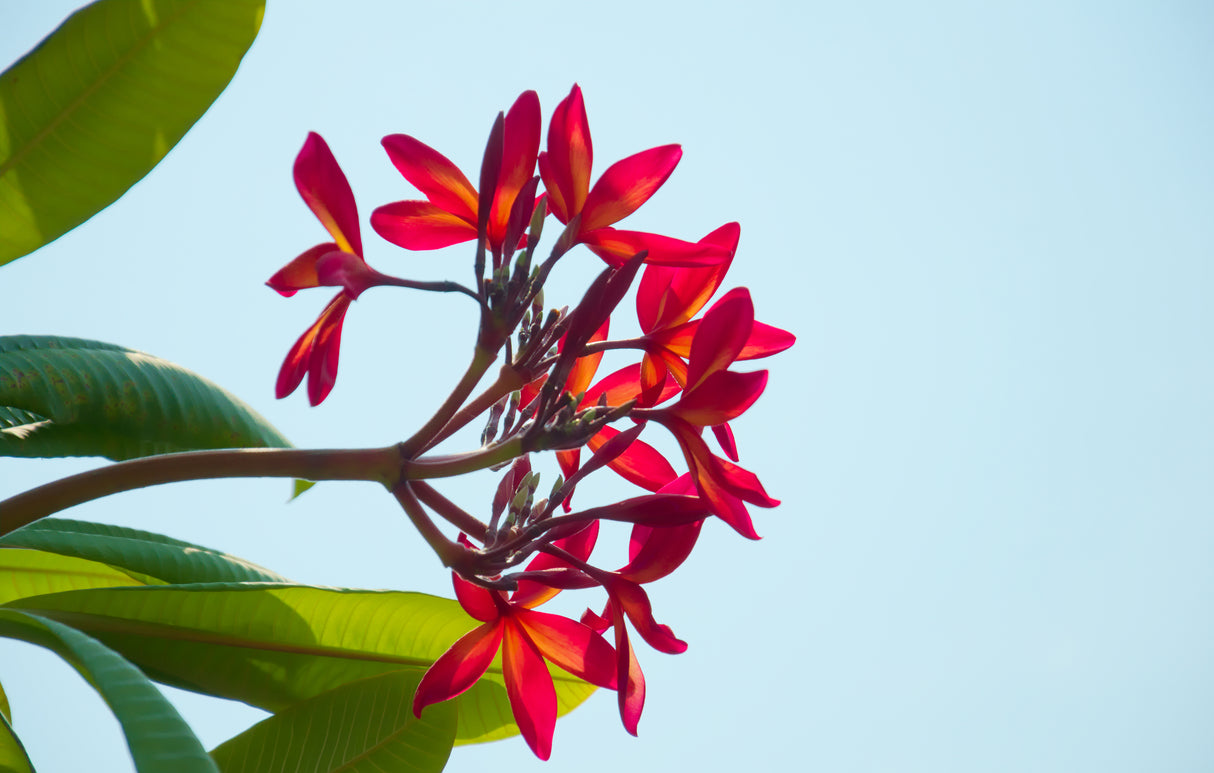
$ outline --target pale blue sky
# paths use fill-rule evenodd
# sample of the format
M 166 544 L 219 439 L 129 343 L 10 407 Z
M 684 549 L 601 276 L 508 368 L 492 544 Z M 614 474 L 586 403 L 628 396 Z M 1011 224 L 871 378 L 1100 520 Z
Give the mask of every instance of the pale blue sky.
M 691 645 L 684 656 L 640 652 L 651 690 L 638 740 L 620 729 L 612 695 L 599 695 L 558 725 L 552 762 L 539 764 L 519 740 L 456 751 L 447 770 L 652 771 L 1196 771 L 1214 768 L 1214 409 L 1214 310 L 1214 12 L 1200 2 L 842 3 L 480 3 L 270 2 L 261 36 L 226 93 L 157 170 L 113 207 L 37 254 L 1 268 L 0 331 L 85 336 L 139 348 L 195 369 L 243 397 L 301 446 L 378 445 L 409 435 L 461 372 L 474 326 L 461 299 L 372 291 L 354 305 L 346 329 L 338 388 L 320 410 L 271 393 L 280 358 L 329 297 L 321 290 L 282 300 L 261 283 L 323 233 L 291 186 L 291 163 L 308 130 L 321 131 L 351 178 L 364 220 L 377 204 L 414 196 L 377 144 L 385 133 L 409 132 L 473 170 L 492 117 L 527 87 L 538 90 L 546 116 L 576 80 L 585 91 L 598 164 L 668 141 L 685 145 L 681 167 L 628 225 L 693 239 L 732 219 L 742 222 L 742 245 L 727 285 L 750 287 L 760 319 L 794 331 L 799 345 L 772 361 L 769 391 L 736 427 L 744 461 L 784 506 L 754 513 L 763 541 L 751 544 L 715 523 L 689 565 L 653 590 L 657 614 Z M 280 481 L 169 486 L 80 507 L 66 516 L 134 525 L 232 551 L 307 583 L 449 592 L 449 582 L 387 496 L 370 486 L 325 485 L 288 507 Z M 49 655 L 3 642 L 0 675 L 40 770 L 130 770 L 118 729 L 89 688 Z M 0 3 L 0 59 L 13 61 L 59 22 L 74 2 Z M 369 261 L 391 274 L 466 280 L 467 253 L 406 254 L 364 231 Z M 211 746 L 255 720 L 257 712 L 183 697 L 182 709 Z M 97 463 L 0 461 L 0 495 Z M 587 253 L 561 267 L 548 301 L 572 303 L 598 262 Z M 457 495 L 476 504 L 486 483 Z

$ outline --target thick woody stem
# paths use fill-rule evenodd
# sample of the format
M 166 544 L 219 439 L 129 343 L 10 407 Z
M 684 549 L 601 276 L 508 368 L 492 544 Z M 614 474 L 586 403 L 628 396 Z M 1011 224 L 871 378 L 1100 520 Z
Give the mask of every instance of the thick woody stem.
M 0 535 L 7 534 L 38 519 L 91 500 L 144 487 L 182 481 L 221 478 L 285 477 L 313 480 L 361 480 L 390 485 L 401 475 L 401 459 L 395 445 L 386 448 L 341 450 L 263 449 L 239 449 L 189 452 L 148 457 L 126 461 L 67 477 L 32 489 L 0 502 Z

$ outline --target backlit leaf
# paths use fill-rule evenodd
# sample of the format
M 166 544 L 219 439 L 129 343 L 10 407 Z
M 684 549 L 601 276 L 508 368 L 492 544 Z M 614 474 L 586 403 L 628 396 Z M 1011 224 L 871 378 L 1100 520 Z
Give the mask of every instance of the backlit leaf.
M 217 773 L 217 768 L 176 710 L 150 681 L 134 666 L 93 638 L 58 622 L 13 609 L 0 609 L 0 635 L 33 643 L 56 652 L 85 677 L 110 707 L 120 724 L 139 773 Z
M 71 556 L 58 555 L 42 551 L 9 547 L 1 547 L 0 552 L 0 605 L 19 598 L 85 588 L 131 586 L 145 584 L 127 573 L 102 563 Z
M 161 160 L 225 88 L 257 33 L 264 9 L 264 0 L 101 0 L 77 11 L 40 44 L 0 76 L 0 265 L 22 256 L 65 233 L 117 199 Z
M 350 590 L 274 584 L 215 584 L 81 590 L 16 600 L 12 604 L 61 621 L 97 637 L 143 669 L 151 678 L 185 689 L 239 700 L 276 712 L 346 683 L 392 671 L 404 672 L 417 679 L 457 639 L 476 625 L 456 601 L 417 593 Z M 457 742 L 480 742 L 516 734 L 498 659 L 475 686 L 455 700 L 459 713 Z M 566 713 L 587 698 L 596 688 L 553 666 L 560 714 Z
M 213 750 L 212 756 L 224 773 L 260 773 L 267 770 L 305 770 L 323 773 L 435 773 L 444 769 L 454 741 L 456 726 L 455 706 L 446 704 L 429 707 L 420 719 L 414 717 L 410 705 L 418 680 L 414 673 L 396 671 L 351 682 L 295 704 L 261 722 Z
M 2 688 L 0 688 L 0 709 L 4 709 L 0 716 L 0 771 L 7 773 L 34 773 L 34 768 L 22 743 L 12 728 L 10 710 Z

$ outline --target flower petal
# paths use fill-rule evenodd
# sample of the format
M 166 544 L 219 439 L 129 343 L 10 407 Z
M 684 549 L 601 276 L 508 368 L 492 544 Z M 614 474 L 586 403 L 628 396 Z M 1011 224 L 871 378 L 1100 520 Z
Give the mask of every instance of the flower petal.
M 539 156 L 539 167 L 548 196 L 550 209 L 560 222 L 566 223 L 581 211 L 588 194 L 593 152 L 587 116 L 580 87 L 575 84 L 566 98 L 559 103 L 550 119 L 546 151 Z
M 712 428 L 714 435 L 723 451 L 730 460 L 737 462 L 739 457 L 735 438 L 731 428 L 728 423 L 718 425 L 714 425 Z
M 650 259 L 638 287 L 637 303 L 638 319 L 644 332 L 648 334 L 656 330 L 674 327 L 691 319 L 707 302 L 720 286 L 731 264 L 740 236 L 740 226 L 736 223 L 729 223 L 715 230 L 696 243 L 715 246 L 727 250 L 727 254 L 716 263 L 705 267 L 676 267 L 656 265 L 656 261 Z
M 306 203 L 342 250 L 362 255 L 362 247 L 356 203 L 348 181 L 324 139 L 318 133 L 310 132 L 296 159 L 293 170 L 296 187 Z
M 682 398 L 669 410 L 673 414 L 693 425 L 702 427 L 719 425 L 731 420 L 742 414 L 761 396 L 767 382 L 768 372 L 764 370 L 750 373 L 723 370 L 715 372 L 703 379 L 695 389 L 685 392 Z
M 687 644 L 676 637 L 668 626 L 657 623 L 653 616 L 651 604 L 647 595 L 640 585 L 620 577 L 615 577 L 607 588 L 614 602 L 620 605 L 635 629 L 651 647 L 667 654 L 679 654 L 687 650 Z
M 767 496 L 756 476 L 741 467 L 713 455 L 694 427 L 675 417 L 670 416 L 662 420 L 675 436 L 681 447 L 700 496 L 709 502 L 715 514 L 741 534 L 750 539 L 759 539 L 743 500 L 765 507 L 775 506 L 779 502 Z
M 734 288 L 714 304 L 700 322 L 691 346 L 685 392 L 692 391 L 708 376 L 718 371 L 726 369 L 735 360 L 749 338 L 754 319 L 753 308 L 748 289 L 744 288 Z
M 505 628 L 501 623 L 480 625 L 462 637 L 448 650 L 433 663 L 423 676 L 415 692 L 412 705 L 414 715 L 419 717 L 426 706 L 453 698 L 468 690 L 486 671 L 500 648 Z
M 644 677 L 634 650 L 630 643 L 622 613 L 617 604 L 611 603 L 610 608 L 612 616 L 615 638 L 617 661 L 618 704 L 622 722 L 627 732 L 637 736 L 639 721 L 644 705 L 646 690 Z
M 558 615 L 529 610 L 516 615 L 516 621 L 528 632 L 529 637 L 546 659 L 587 682 L 610 689 L 616 688 L 615 654 L 611 647 L 600 635 L 584 624 Z
M 663 358 L 659 355 L 646 350 L 642 360 L 639 374 L 640 384 L 639 404 L 643 407 L 651 407 L 656 405 L 662 389 L 668 378 L 668 371 Z
M 436 249 L 475 239 L 477 235 L 475 221 L 469 222 L 433 204 L 421 201 L 408 200 L 391 203 L 380 207 L 373 211 L 371 218 L 371 226 L 382 238 L 405 249 L 416 250 Z
M 617 162 L 606 170 L 588 194 L 581 210 L 583 216 L 582 231 L 590 231 L 611 225 L 632 213 L 653 195 L 669 177 L 681 158 L 682 152 L 680 145 L 672 144 L 646 150 Z
M 350 303 L 349 297 L 343 292 L 326 309 L 320 322 L 310 356 L 307 390 L 310 404 L 315 407 L 322 402 L 332 390 L 336 379 L 339 361 L 340 338 L 345 315 Z
M 470 582 L 453 572 L 452 577 L 456 597 L 464 611 L 478 621 L 486 623 L 496 620 L 500 617 L 499 609 L 494 597 L 496 592 Z
M 661 453 L 649 445 L 638 439 L 633 441 L 627 448 L 608 462 L 608 466 L 626 480 L 650 491 L 657 491 L 677 476 L 672 466 Z M 587 445 L 592 451 L 596 450 L 609 440 L 617 435 L 618 431 L 611 427 L 605 426 L 588 441 Z
M 753 325 L 751 333 L 737 359 L 741 360 L 754 359 L 770 356 L 791 347 L 795 342 L 795 336 L 784 330 L 756 321 Z
M 639 525 L 662 528 L 680 526 L 705 519 L 713 513 L 704 499 L 696 495 L 648 494 L 619 501 L 610 505 L 591 508 L 578 512 L 579 518 L 628 522 Z
M 618 406 L 637 398 L 641 392 L 640 373 L 640 364 L 638 363 L 618 370 L 602 378 L 593 386 L 587 390 L 582 405 L 597 405 L 604 394 L 608 406 Z M 668 380 L 661 393 L 657 402 L 661 402 L 678 392 L 678 385 Z
M 328 383 L 327 388 L 321 389 L 320 379 L 326 376 L 321 365 L 331 360 L 329 375 L 335 380 L 337 365 L 337 353 L 342 322 L 351 300 L 342 292 L 330 302 L 312 325 L 302 334 L 289 351 L 280 370 L 276 385 L 276 397 L 281 399 L 292 393 L 302 381 L 306 372 L 314 374 L 309 378 L 309 397 L 313 395 L 313 379 L 317 379 L 316 392 L 320 398 L 311 401 L 316 406 L 328 393 L 332 386 L 332 380 Z M 331 356 L 325 350 L 327 346 L 332 348 Z
M 394 134 L 383 138 L 382 144 L 394 165 L 407 180 L 426 196 L 429 201 L 439 208 L 472 225 L 474 229 L 477 221 L 477 192 L 462 172 L 448 159 L 436 150 L 408 135 Z
M 295 258 L 271 277 L 266 283 L 270 287 L 285 297 L 291 297 L 299 290 L 321 286 L 317 272 L 316 265 L 319 258 L 331 252 L 341 251 L 336 243 L 329 242 L 314 246 Z
M 586 392 L 596 372 L 604 352 L 601 351 L 578 358 L 570 369 L 569 375 L 566 380 L 566 391 L 575 396 Z M 587 344 L 605 341 L 609 333 L 610 319 L 609 316 L 596 331 L 588 339 Z M 563 350 L 566 338 L 563 336 L 558 346 L 558 351 Z M 587 405 L 583 401 L 582 406 Z
M 721 248 L 714 245 L 689 242 L 657 234 L 608 228 L 600 228 L 592 231 L 583 231 L 577 239 L 611 266 L 619 266 L 638 253 L 647 251 L 644 263 L 678 267 L 700 267 L 717 265 L 729 254 Z
M 547 760 L 550 756 L 557 711 L 555 691 L 552 679 L 540 652 L 516 620 L 508 617 L 503 619 L 505 629 L 502 644 L 504 677 L 513 715 L 523 737 L 531 749 L 540 759 Z
M 687 524 L 668 527 L 652 527 L 641 525 L 634 527 L 630 543 L 630 561 L 617 572 L 635 583 L 648 583 L 669 575 L 683 563 L 690 554 L 696 543 L 703 524 L 703 519 Z
M 517 195 L 534 174 L 541 136 L 541 120 L 539 99 L 535 91 L 527 91 L 520 95 L 505 117 L 501 166 L 490 214 L 488 229 L 489 242 L 498 246 L 502 245 L 508 220 Z

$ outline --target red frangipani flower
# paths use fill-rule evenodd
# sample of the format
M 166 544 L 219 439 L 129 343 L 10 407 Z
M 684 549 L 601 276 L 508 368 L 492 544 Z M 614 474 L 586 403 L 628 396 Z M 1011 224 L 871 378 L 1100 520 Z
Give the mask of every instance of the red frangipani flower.
M 641 379 L 642 389 L 640 401 L 643 406 L 656 404 L 667 373 L 683 386 L 687 380 L 686 358 L 690 355 L 691 342 L 701 321 L 692 319 L 705 305 L 721 285 L 734 257 L 740 236 L 740 225 L 730 222 L 708 234 L 698 243 L 715 245 L 727 251 L 725 256 L 715 264 L 701 267 L 647 266 L 639 284 L 636 303 L 645 354 L 642 362 Z M 795 344 L 795 337 L 783 330 L 755 321 L 752 326 L 750 336 L 736 358 L 741 360 L 768 357 Z
M 647 267 L 639 285 L 637 297 L 638 319 L 644 334 L 641 339 L 645 355 L 642 363 L 640 405 L 651 406 L 660 402 L 660 390 L 668 375 L 681 385 L 687 382 L 687 356 L 700 321 L 692 319 L 720 287 L 736 253 L 740 232 L 738 223 L 729 223 L 707 235 L 699 242 L 715 244 L 728 250 L 727 256 L 715 265 L 700 267 L 672 267 L 652 265 Z M 786 331 L 757 321 L 752 324 L 750 335 L 736 359 L 755 359 L 770 356 L 790 347 L 796 338 Z M 732 432 L 727 423 L 712 428 L 727 456 L 736 462 L 738 455 Z
M 738 288 L 726 294 L 702 319 L 691 344 L 685 386 L 679 400 L 669 408 L 638 410 L 633 415 L 639 419 L 651 419 L 667 426 L 679 443 L 701 496 L 712 504 L 715 513 L 744 536 L 758 539 L 744 502 L 773 508 L 778 502 L 767 495 L 755 475 L 735 464 L 712 454 L 701 436 L 703 428 L 721 425 L 742 414 L 761 395 L 767 381 L 767 371 L 744 373 L 726 370 L 745 348 L 753 326 L 753 306 L 746 288 Z
M 382 143 L 392 162 L 405 178 L 427 197 L 427 201 L 407 200 L 381 206 L 372 213 L 371 224 L 375 231 L 387 241 L 410 250 L 436 249 L 476 239 L 478 235 L 479 207 L 478 192 L 465 175 L 447 158 L 432 148 L 408 135 L 396 134 L 385 137 Z M 541 131 L 540 105 L 535 91 L 528 91 L 521 94 L 504 118 L 501 161 L 487 226 L 487 242 L 495 253 L 501 250 L 514 200 L 534 175 Z
M 610 689 L 616 689 L 615 652 L 601 635 L 580 622 L 532 609 L 554 594 L 536 583 L 522 584 L 513 597 L 475 585 L 453 574 L 456 597 L 466 612 L 482 624 L 463 636 L 428 669 L 414 694 L 413 713 L 419 717 L 426 706 L 453 698 L 468 690 L 485 672 L 498 652 L 502 651 L 502 667 L 508 698 L 521 734 L 538 758 L 549 759 L 557 712 L 555 686 L 544 660 L 550 661 L 585 681 Z
M 570 93 L 557 107 L 550 121 L 546 151 L 539 154 L 539 168 L 547 193 L 550 212 L 566 226 L 579 217 L 570 244 L 583 243 L 611 265 L 618 266 L 640 251 L 648 251 L 647 263 L 669 265 L 709 265 L 722 257 L 722 251 L 714 245 L 694 244 L 656 234 L 619 230 L 608 227 L 633 213 L 658 190 L 674 170 L 682 155 L 681 147 L 673 144 L 653 148 L 623 159 L 607 169 L 591 189 L 590 184 L 593 150 L 586 112 L 580 88 L 575 84 Z
M 281 399 L 293 392 L 307 374 L 309 402 L 314 406 L 322 402 L 332 389 L 337 373 L 341 330 L 350 302 L 380 276 L 364 262 L 356 203 L 348 181 L 323 138 L 311 132 L 295 160 L 294 179 L 301 196 L 334 240 L 308 249 L 271 277 L 267 284 L 283 296 L 291 297 L 297 290 L 321 286 L 340 286 L 344 288 L 325 308 L 317 320 L 291 347 L 280 370 L 276 386 L 276 396 Z

